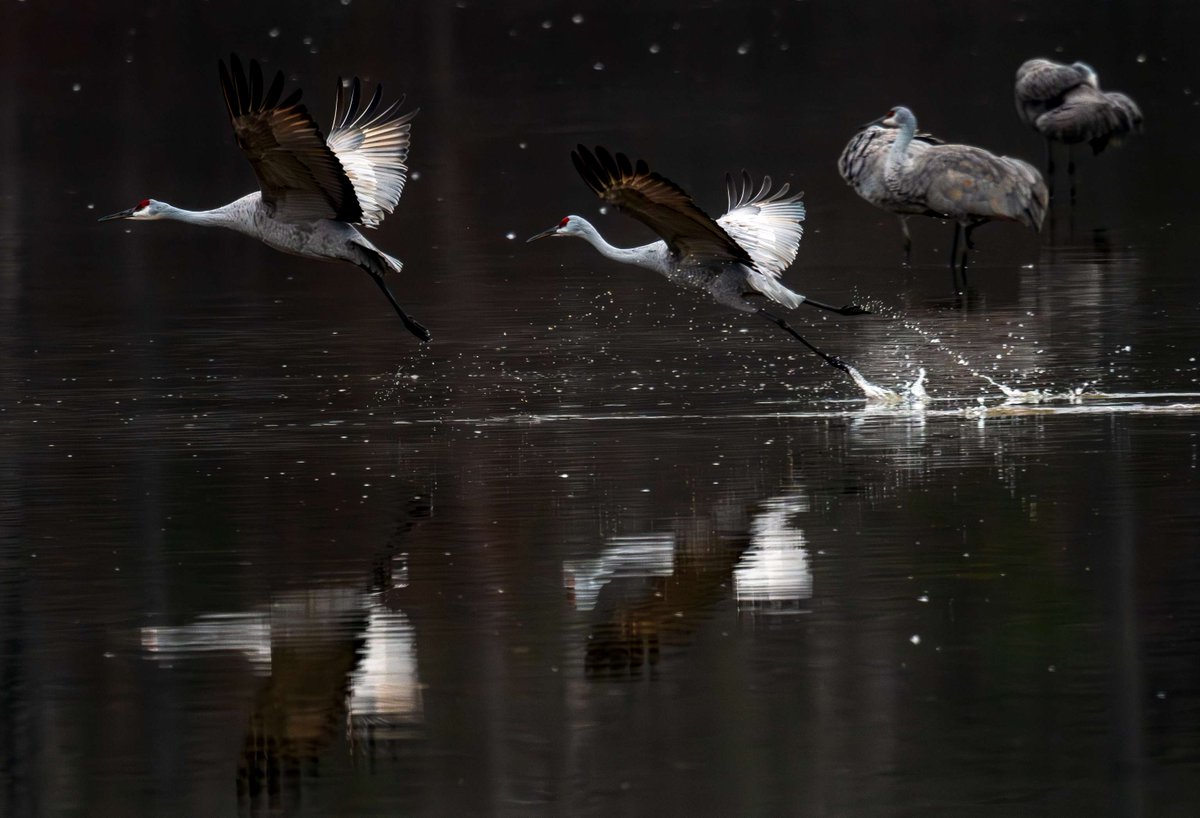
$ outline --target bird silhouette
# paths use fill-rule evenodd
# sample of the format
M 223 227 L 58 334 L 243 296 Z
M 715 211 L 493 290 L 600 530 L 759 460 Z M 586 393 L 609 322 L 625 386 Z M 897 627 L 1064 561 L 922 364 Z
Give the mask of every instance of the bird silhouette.
M 852 303 L 838 308 L 795 293 L 780 282 L 781 273 L 795 260 L 801 238 L 805 209 L 800 194 L 789 196 L 787 183 L 772 193 L 769 176 L 756 191 L 744 171 L 740 183 L 727 176 L 729 210 L 718 219 L 711 219 L 679 186 L 649 168 L 643 159 L 634 163 L 625 155 L 597 147 L 594 153 L 581 145 L 571 154 L 577 171 L 599 198 L 638 220 L 662 237 L 661 241 L 633 248 L 619 248 L 609 244 L 587 220 L 574 214 L 564 218 L 554 227 L 528 239 L 569 236 L 585 239 L 607 258 L 651 269 L 683 288 L 706 291 L 719 303 L 740 312 L 756 314 L 777 325 L 831 365 L 849 374 L 848 364 L 812 345 L 783 319 L 765 308 L 768 303 L 794 309 L 804 303 L 843 315 L 863 314 L 868 311 Z
M 332 126 L 327 139 L 302 103 L 299 89 L 283 99 L 284 77 L 280 70 L 266 90 L 258 61 L 250 60 L 248 76 L 236 54 L 231 56 L 229 69 L 219 61 L 220 82 L 237 142 L 259 178 L 260 190 L 212 210 L 188 211 L 154 199 L 144 199 L 131 208 L 99 219 L 169 220 L 228 228 L 256 238 L 278 250 L 312 259 L 349 262 L 368 272 L 390 302 L 407 329 L 423 341 L 430 340 L 430 332 L 405 313 L 386 284 L 384 275 L 402 270 L 402 262 L 378 249 L 352 225 L 375 227 L 396 207 L 406 181 L 411 122 L 417 110 L 396 117 L 400 101 L 381 107 L 382 86 L 378 86 L 371 100 L 360 111 L 361 83 L 356 76 L 347 89 L 339 78 Z

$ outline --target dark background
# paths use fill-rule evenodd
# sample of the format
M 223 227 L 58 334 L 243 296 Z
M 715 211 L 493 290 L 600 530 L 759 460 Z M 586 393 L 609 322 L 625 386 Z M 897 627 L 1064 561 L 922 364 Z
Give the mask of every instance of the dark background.
M 1200 747 L 1197 378 L 1196 182 L 1197 58 L 1188 40 L 1200 17 L 1195 3 L 854 2 L 740 3 L 3 3 L 0 20 L 0 815 L 250 814 L 1194 815 Z M 214 207 L 253 190 L 254 176 L 232 141 L 215 65 L 232 51 L 284 70 L 320 122 L 328 122 L 336 77 L 355 74 L 418 107 L 405 197 L 371 240 L 406 263 L 392 290 L 435 339 L 418 346 L 360 270 L 287 257 L 237 234 L 182 225 L 94 221 L 149 196 L 191 209 Z M 1077 152 L 1079 204 L 1054 203 L 1054 230 L 982 227 L 967 292 L 955 294 L 945 262 L 950 226 L 914 219 L 914 264 L 902 267 L 897 220 L 859 200 L 837 175 L 836 158 L 857 126 L 905 103 L 934 134 L 1043 164 L 1042 140 L 1017 122 L 1011 98 L 1015 67 L 1034 55 L 1093 64 L 1104 87 L 1129 93 L 1144 109 L 1147 132 L 1095 159 Z M 639 224 L 599 209 L 569 161 L 579 141 L 643 157 L 715 215 L 724 209 L 724 173 L 744 168 L 806 190 L 806 234 L 788 285 L 826 301 L 869 298 L 877 314 L 848 320 L 795 312 L 803 333 L 889 387 L 929 370 L 930 405 L 898 409 L 867 405 L 854 385 L 775 332 L 569 241 L 523 243 L 570 212 L 589 217 L 618 245 L 650 240 Z M 666 563 L 641 556 L 610 576 L 590 609 L 567 579 L 583 565 L 612 565 L 627 544 L 668 543 Z M 776 555 L 779 611 L 750 605 L 737 589 L 747 567 Z M 1086 389 L 1089 398 L 1005 406 L 977 371 L 1021 389 Z M 802 557 L 812 594 L 787 585 Z M 369 699 L 365 680 L 388 683 L 400 694 Z

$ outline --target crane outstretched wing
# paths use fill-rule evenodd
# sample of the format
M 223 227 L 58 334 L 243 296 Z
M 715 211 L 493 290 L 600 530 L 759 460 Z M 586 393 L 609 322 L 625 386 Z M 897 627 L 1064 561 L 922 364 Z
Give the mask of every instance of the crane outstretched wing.
M 342 81 L 338 81 L 333 123 L 327 144 L 334 153 L 352 184 L 362 215 L 361 224 L 374 228 L 394 209 L 403 191 L 408 171 L 406 163 L 410 141 L 411 121 L 419 111 L 415 110 L 399 117 L 395 116 L 402 99 L 380 109 L 382 86 L 378 86 L 368 105 L 359 113 L 361 88 L 359 79 L 355 77 L 350 85 L 348 100 Z
M 282 72 L 277 73 L 270 87 L 265 92 L 261 68 L 255 59 L 250 61 L 248 76 L 237 56 L 231 54 L 230 68 L 219 62 L 220 81 L 238 144 L 253 167 L 260 184 L 264 204 L 273 208 L 275 217 L 285 221 L 298 222 L 325 218 L 355 223 L 362 222 L 364 215 L 351 180 L 304 105 L 300 104 L 301 92 L 297 90 L 281 101 L 284 79 Z
M 786 182 L 772 194 L 770 176 L 765 176 L 760 188 L 755 193 L 750 175 L 743 170 L 740 189 L 732 176 L 727 176 L 729 210 L 716 221 L 735 241 L 749 253 L 758 269 L 765 274 L 778 278 L 795 260 L 803 233 L 802 223 L 806 212 L 802 200 L 803 192 L 788 197 L 789 186 Z
M 697 259 L 736 260 L 753 267 L 754 259 L 724 228 L 700 209 L 688 194 L 668 179 L 650 170 L 644 160 L 638 160 L 635 167 L 626 155 L 618 153 L 615 157 L 602 147 L 597 147 L 594 154 L 580 144 L 572 154 L 573 162 L 584 181 L 600 198 L 643 223 L 664 239 L 672 252 Z

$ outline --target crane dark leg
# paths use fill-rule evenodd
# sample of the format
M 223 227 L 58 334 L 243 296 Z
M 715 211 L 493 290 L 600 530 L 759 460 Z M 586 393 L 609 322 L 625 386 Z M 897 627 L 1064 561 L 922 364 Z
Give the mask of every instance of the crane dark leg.
M 783 319 L 763 309 L 758 309 L 757 314 L 778 326 L 820 357 L 828 364 L 849 375 L 851 370 L 848 365 L 838 357 L 825 353 L 806 340 Z
M 904 265 L 907 266 L 911 263 L 911 250 L 912 242 L 908 224 L 908 217 L 903 215 L 898 217 L 899 219 L 904 241 L 903 245 L 904 249 Z
M 431 333 L 423 326 L 410 317 L 399 304 L 387 286 L 382 275 L 370 270 L 366 270 L 386 296 L 407 329 L 422 341 L 427 342 L 431 340 Z
M 1069 182 L 1069 199 L 1072 209 L 1075 205 L 1076 199 L 1075 164 L 1073 150 L 1071 147 L 1068 147 L 1068 161 L 1067 170 Z
M 950 266 L 952 273 L 952 285 L 956 293 L 960 291 L 958 283 L 958 256 L 959 236 L 963 229 L 961 223 L 955 222 L 954 233 L 950 255 Z

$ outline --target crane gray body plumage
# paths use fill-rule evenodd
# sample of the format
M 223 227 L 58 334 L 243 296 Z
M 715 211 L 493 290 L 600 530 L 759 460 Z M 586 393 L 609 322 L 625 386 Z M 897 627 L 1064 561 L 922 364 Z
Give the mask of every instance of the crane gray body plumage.
M 908 218 L 912 215 L 941 216 L 924 203 L 898 196 L 884 181 L 884 172 L 887 156 L 900 131 L 896 128 L 873 123 L 862 128 L 851 137 L 838 160 L 839 173 L 861 198 L 877 207 L 897 215 L 904 239 L 906 260 L 911 253 L 911 236 L 908 226 Z M 908 149 L 914 154 L 942 142 L 929 134 L 917 133 Z
M 1036 130 L 1047 139 L 1070 145 L 1088 142 L 1095 154 L 1099 154 L 1110 144 L 1118 144 L 1130 134 L 1142 130 L 1143 113 L 1133 100 L 1123 93 L 1101 91 L 1095 71 L 1083 63 L 1067 65 L 1039 58 L 1026 61 L 1017 69 L 1014 93 L 1017 112 L 1022 122 Z
M 1014 221 L 1040 232 L 1048 204 L 1048 192 L 1039 172 L 1023 160 L 993 154 L 981 148 L 959 144 L 932 144 L 927 140 L 917 140 L 917 117 L 908 109 L 898 105 L 876 123 L 882 130 L 895 129 L 895 136 L 890 138 L 882 134 L 875 138 L 879 144 L 870 155 L 864 150 L 859 166 L 871 170 L 870 179 L 861 183 L 878 201 L 902 212 L 948 218 L 957 222 L 950 264 L 955 265 L 959 234 L 963 234 L 970 248 L 970 232 L 980 225 L 993 220 Z
M 431 334 L 403 311 L 384 281 L 385 273 L 402 271 L 402 262 L 380 250 L 356 229 L 353 224 L 376 227 L 398 202 L 406 180 L 410 124 L 417 111 L 396 117 L 399 102 L 381 107 L 381 86 L 365 106 L 360 106 L 361 85 L 356 77 L 347 87 L 339 79 L 332 126 L 327 140 L 300 100 L 299 90 L 282 100 L 284 77 L 279 71 L 268 89 L 257 61 L 251 61 L 248 75 L 235 55 L 228 70 L 222 61 L 219 66 L 221 84 L 236 140 L 258 177 L 261 189 L 213 210 L 189 211 L 150 198 L 109 218 L 167 219 L 205 226 L 225 227 L 258 239 L 274 249 L 306 258 L 353 263 L 370 274 L 409 330 L 425 341 Z

